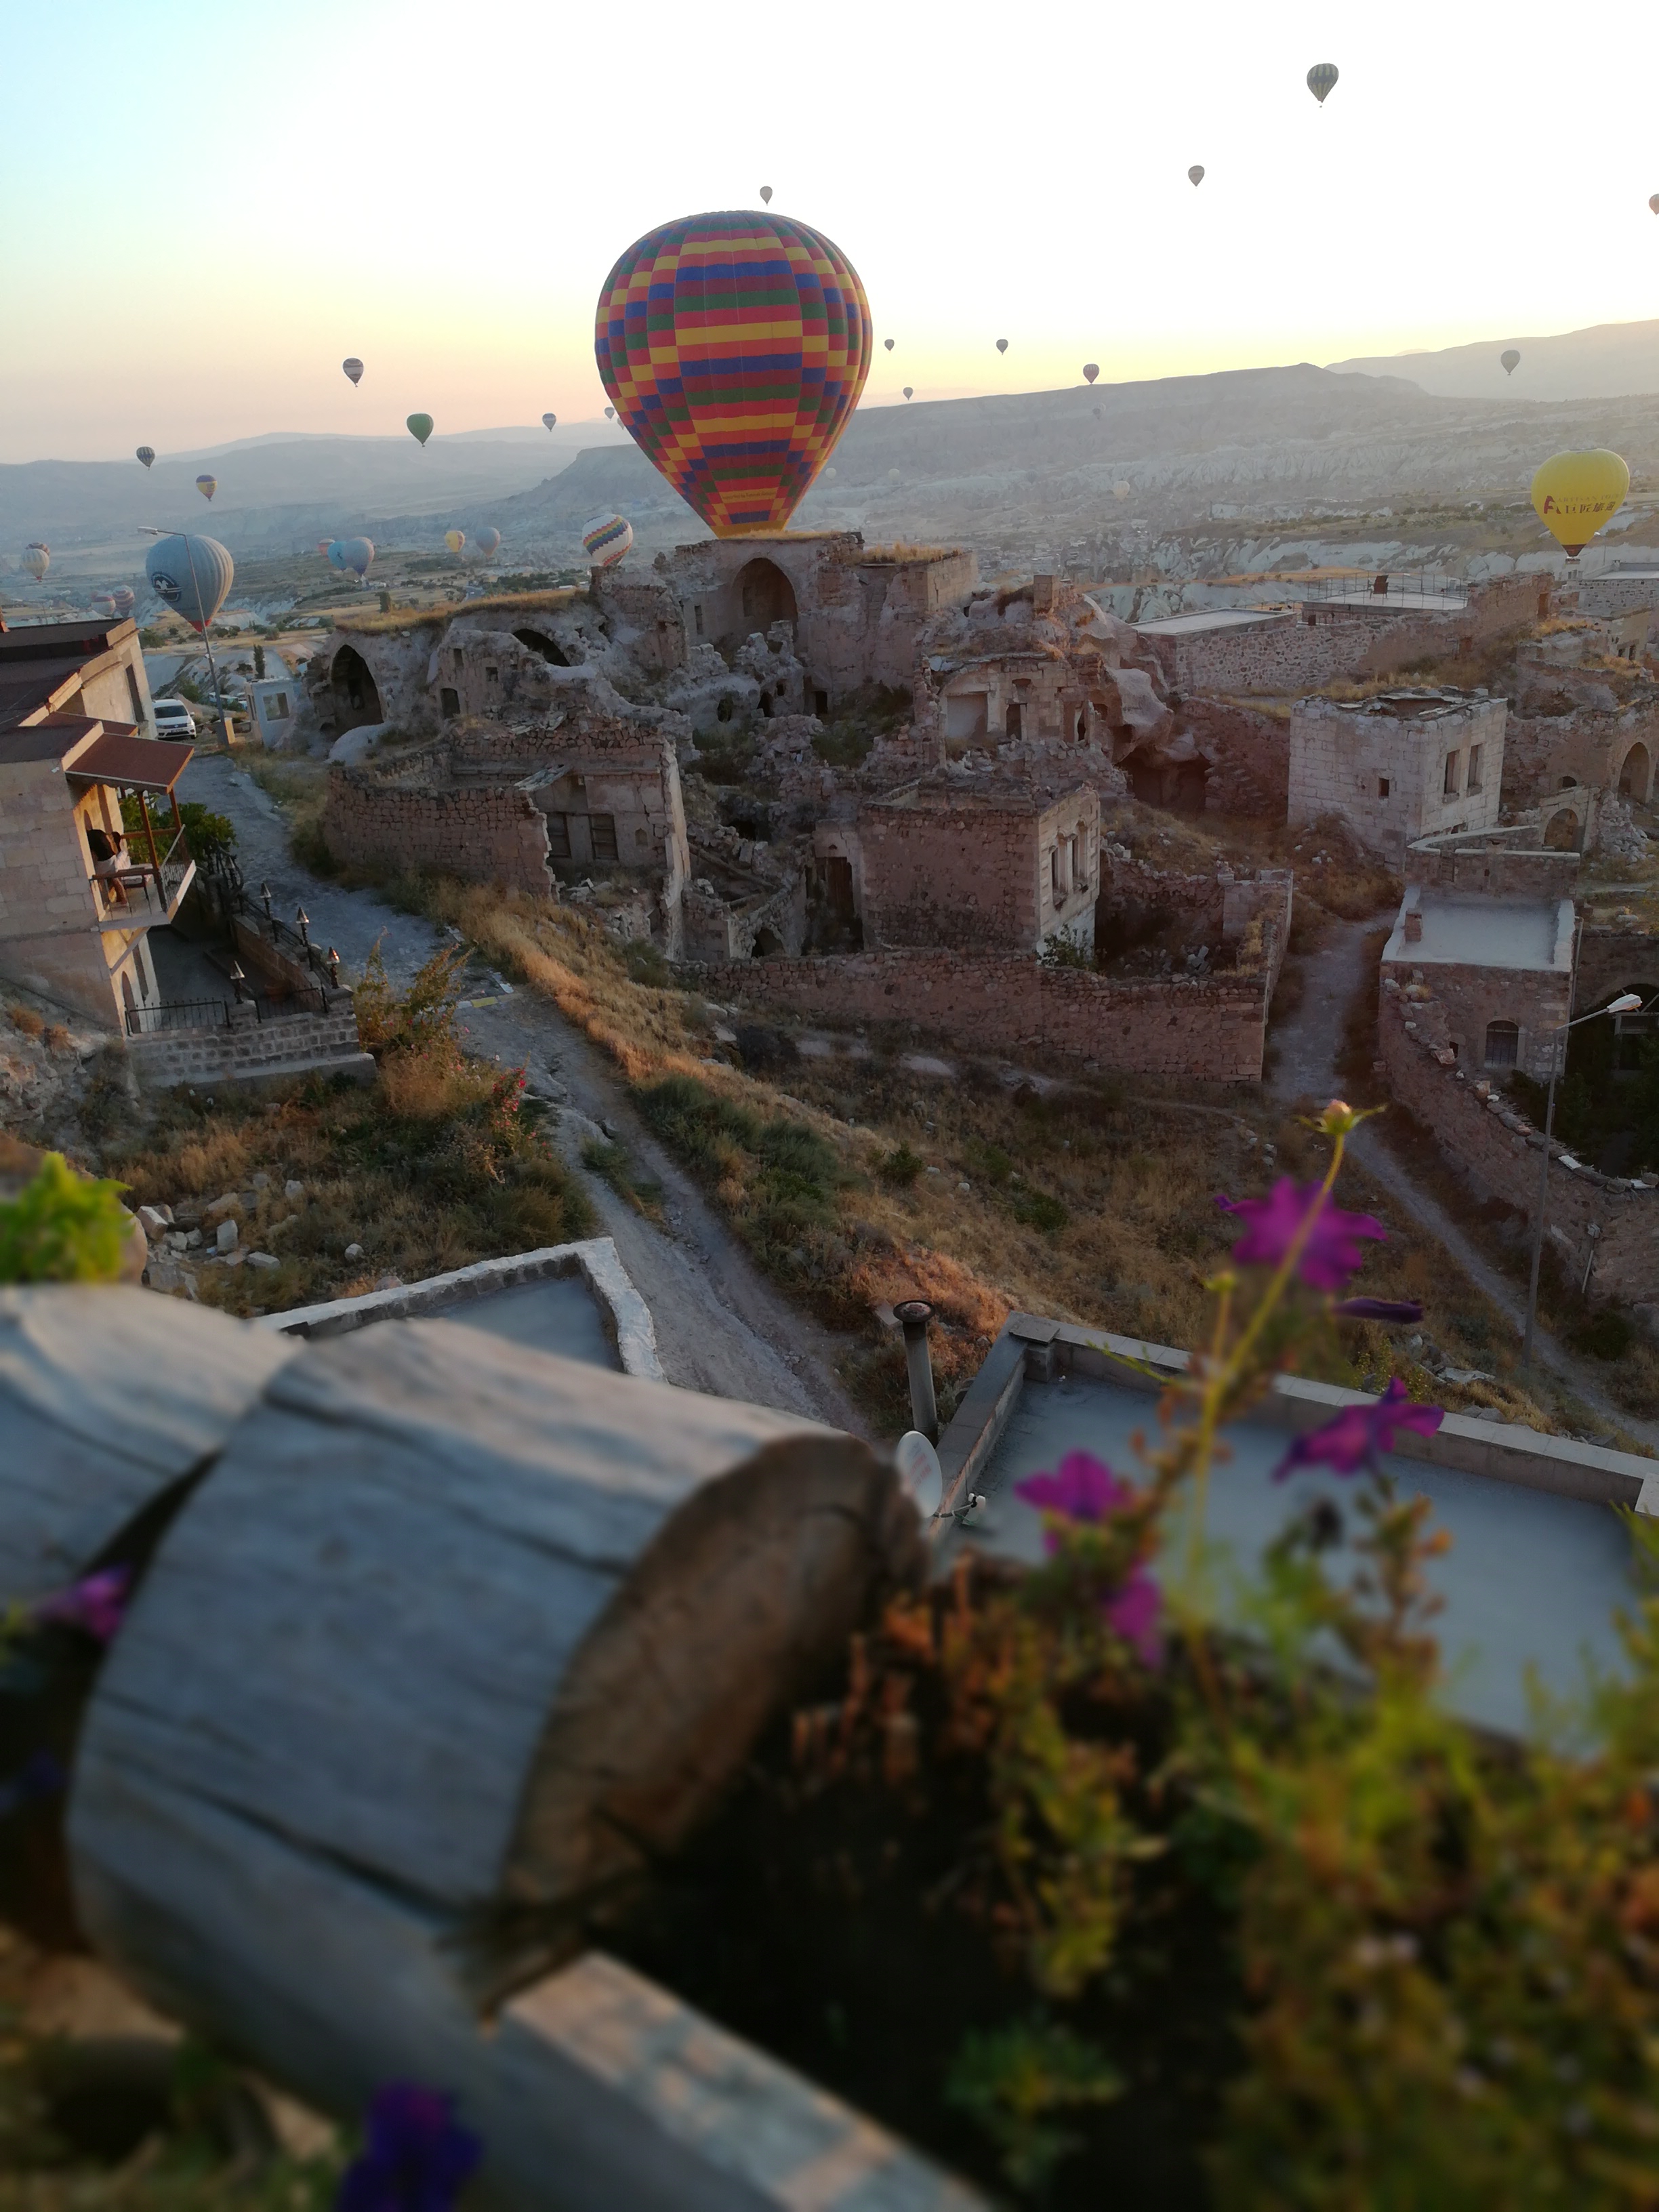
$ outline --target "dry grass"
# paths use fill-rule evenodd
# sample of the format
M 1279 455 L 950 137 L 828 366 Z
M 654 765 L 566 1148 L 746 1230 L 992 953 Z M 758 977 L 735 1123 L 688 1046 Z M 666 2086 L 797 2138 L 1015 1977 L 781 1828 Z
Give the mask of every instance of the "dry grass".
M 446 622 L 459 614 L 471 615 L 504 611 L 525 614 L 555 611 L 568 606 L 584 596 L 577 587 L 568 586 L 544 591 L 441 602 L 418 609 L 365 610 L 360 613 L 335 616 L 334 628 L 339 631 L 362 634 L 381 634 Z
M 8 1009 L 9 1017 L 14 1027 L 24 1035 L 32 1037 L 40 1037 L 46 1027 L 45 1018 L 35 1010 L 21 1005 L 12 1005 Z

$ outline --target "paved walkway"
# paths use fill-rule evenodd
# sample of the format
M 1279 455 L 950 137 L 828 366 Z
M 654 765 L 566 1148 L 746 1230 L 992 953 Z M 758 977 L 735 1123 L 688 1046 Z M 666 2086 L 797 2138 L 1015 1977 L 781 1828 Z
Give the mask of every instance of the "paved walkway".
M 522 989 L 462 1014 L 462 1033 L 471 1051 L 528 1071 L 529 1086 L 561 1107 L 556 1139 L 654 1318 L 660 1359 L 669 1380 L 684 1387 L 777 1407 L 866 1435 L 868 1425 L 843 1391 L 834 1366 L 845 1346 L 784 1299 L 757 1270 L 686 1173 L 659 1147 L 637 1115 L 609 1060 L 541 996 Z M 225 755 L 198 755 L 180 784 L 180 795 L 224 813 L 237 827 L 239 860 L 251 894 L 270 881 L 275 911 L 290 923 L 303 904 L 315 943 L 337 949 L 348 970 L 357 970 L 378 941 L 389 976 L 402 983 L 449 938 L 432 923 L 396 909 L 370 892 L 343 889 L 313 877 L 292 859 L 281 810 L 252 779 Z M 654 1226 L 580 1164 L 582 1143 L 605 1130 L 627 1146 L 641 1175 L 662 1184 L 665 1224 Z M 489 971 L 478 966 L 477 982 L 487 989 Z
M 1348 1009 L 1367 981 L 1366 937 L 1376 927 L 1375 921 L 1332 921 L 1315 951 L 1299 957 L 1306 966 L 1306 984 L 1302 1001 L 1272 1033 L 1275 1053 L 1267 1087 L 1284 1104 L 1305 1100 L 1318 1107 L 1340 1091 L 1336 1066 Z M 1524 1294 L 1483 1253 L 1433 1194 L 1419 1183 L 1386 1139 L 1387 1116 L 1364 1124 L 1350 1139 L 1349 1152 L 1416 1226 L 1439 1243 L 1476 1289 L 1488 1298 L 1520 1339 L 1524 1332 Z M 1575 1397 L 1604 1422 L 1659 1450 L 1659 1424 L 1640 1419 L 1615 1405 L 1595 1375 L 1540 1326 L 1534 1330 L 1535 1356 Z

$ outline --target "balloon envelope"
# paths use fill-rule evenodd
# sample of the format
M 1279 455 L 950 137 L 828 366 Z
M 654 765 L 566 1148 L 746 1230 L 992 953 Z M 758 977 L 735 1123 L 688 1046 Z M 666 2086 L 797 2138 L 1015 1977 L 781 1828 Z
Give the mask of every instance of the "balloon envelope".
M 884 341 L 884 349 L 890 352 L 894 348 L 895 341 L 890 337 Z
M 1518 349 L 1511 348 L 1505 350 L 1500 355 L 1500 363 L 1507 374 L 1512 375 L 1515 368 L 1519 363 L 1521 356 Z
M 583 526 L 582 539 L 584 549 L 595 568 L 608 567 L 623 559 L 633 544 L 632 525 L 616 514 L 604 514 L 592 518 Z
M 550 411 L 543 414 L 541 419 L 545 428 L 550 432 L 555 428 L 557 420 L 556 413 Z
M 1336 66 L 1328 63 L 1322 63 L 1310 69 L 1306 80 L 1309 88 L 1322 106 L 1328 94 L 1338 81 L 1340 73 Z
M 444 542 L 448 550 L 453 554 L 459 554 L 463 549 L 466 542 L 465 533 L 459 530 L 453 528 L 446 532 Z
M 594 345 L 600 375 L 625 427 L 662 474 L 720 538 L 782 530 L 834 447 L 868 378 L 872 341 L 867 300 L 858 276 L 834 243 L 801 222 L 750 213 L 717 211 L 663 225 L 635 242 L 615 265 L 599 297 Z
M 226 547 L 211 538 L 177 533 L 157 539 L 146 554 L 145 572 L 152 589 L 199 633 L 204 634 L 224 602 L 234 575 L 234 562 Z
M 364 369 L 364 363 L 357 357 L 349 357 L 342 362 L 343 372 L 356 387 L 360 383 Z
M 1006 354 L 1009 342 L 1004 337 L 996 341 L 996 349 L 1000 354 Z
M 118 615 L 125 615 L 131 612 L 136 604 L 136 595 L 131 587 L 124 585 L 113 587 L 111 595 Z
M 1650 210 L 1656 216 L 1659 216 L 1659 191 L 1650 197 L 1649 205 Z
M 1098 365 L 1092 362 L 1084 364 L 1082 372 L 1086 383 L 1091 386 L 1097 379 L 1099 373 Z
M 763 185 L 760 189 L 760 196 L 763 203 L 769 206 L 773 197 L 773 188 L 769 185 Z
M 428 441 L 434 430 L 434 420 L 428 413 L 414 413 L 406 419 L 406 428 L 422 447 Z
M 907 386 L 903 387 L 903 396 L 907 401 L 912 398 L 914 387 Z
M 1204 165 L 1192 165 L 1187 173 L 1191 184 L 1195 187 L 1200 184 L 1206 173 Z
M 212 475 L 204 473 L 196 478 L 196 487 L 205 499 L 210 502 L 216 489 L 216 479 Z
M 1576 556 L 1620 507 L 1629 490 L 1629 470 L 1623 459 L 1607 448 L 1559 453 L 1545 462 L 1534 474 L 1531 486 L 1532 503 L 1546 526 L 1569 554 Z
M 1113 485 L 1114 495 L 1118 501 L 1126 499 L 1130 495 L 1131 487 L 1127 482 L 1120 480 Z
M 606 420 L 616 420 L 616 410 L 614 406 L 607 405 L 604 410 Z
M 337 539 L 328 542 L 325 549 L 326 556 L 331 567 L 343 572 L 345 568 L 343 541 Z
M 148 469 L 151 466 L 155 457 L 154 449 L 147 445 L 138 447 L 136 452 L 136 457 L 141 464 Z
M 501 544 L 501 532 L 493 526 L 486 526 L 477 533 L 474 542 L 476 549 L 484 559 L 493 558 Z
M 21 558 L 21 567 L 36 582 L 43 580 L 50 566 L 50 549 L 42 542 L 29 543 Z
M 365 537 L 356 537 L 342 542 L 339 546 L 340 565 L 361 577 L 365 575 L 374 557 L 375 549 L 373 541 Z

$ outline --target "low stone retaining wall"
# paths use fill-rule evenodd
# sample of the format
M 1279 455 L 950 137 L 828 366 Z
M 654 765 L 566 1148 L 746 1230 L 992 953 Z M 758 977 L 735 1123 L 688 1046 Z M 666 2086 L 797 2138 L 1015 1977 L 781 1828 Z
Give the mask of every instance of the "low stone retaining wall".
M 1379 1012 L 1379 1048 L 1394 1097 L 1431 1131 L 1448 1156 L 1484 1196 L 1498 1199 L 1530 1223 L 1537 1203 L 1541 1134 L 1494 1086 L 1485 1099 L 1468 1075 L 1442 1060 L 1431 1039 L 1406 1027 L 1421 1012 L 1420 1006 L 1385 994 Z M 1581 1283 L 1594 1255 L 1589 1294 L 1642 1306 L 1659 1299 L 1659 1191 L 1632 1179 L 1611 1177 L 1575 1163 L 1567 1149 L 1553 1139 L 1546 1231 L 1565 1271 Z
M 141 1083 L 155 1089 L 200 1079 L 234 1080 L 319 1069 L 373 1077 L 373 1058 L 362 1050 L 355 1007 L 349 991 L 326 992 L 327 1010 L 320 1014 L 301 1014 L 259 1022 L 251 1004 L 234 1007 L 229 1027 L 176 1030 L 127 1040 L 128 1059 Z
M 525 793 L 513 787 L 477 783 L 448 790 L 428 785 L 399 785 L 370 771 L 337 765 L 331 769 L 322 832 L 331 852 L 341 864 L 431 868 L 477 881 L 497 882 L 543 897 L 553 894 L 546 817 Z

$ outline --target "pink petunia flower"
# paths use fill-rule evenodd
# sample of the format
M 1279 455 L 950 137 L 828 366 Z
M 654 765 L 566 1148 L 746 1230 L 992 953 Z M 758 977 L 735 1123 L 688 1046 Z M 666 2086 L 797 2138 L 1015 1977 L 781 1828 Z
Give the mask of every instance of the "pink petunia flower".
M 1363 1261 L 1358 1239 L 1386 1240 L 1387 1231 L 1371 1216 L 1350 1212 L 1332 1203 L 1319 1183 L 1310 1183 L 1299 1190 L 1291 1177 L 1280 1177 L 1268 1198 L 1233 1200 L 1218 1193 L 1215 1203 L 1245 1223 L 1246 1233 L 1233 1247 L 1233 1256 L 1241 1262 L 1273 1267 L 1282 1263 L 1310 1215 L 1313 1218 L 1297 1269 L 1303 1281 L 1314 1289 L 1332 1293 L 1341 1290 Z
M 1392 1449 L 1395 1433 L 1403 1431 L 1425 1435 L 1435 1433 L 1444 1420 L 1443 1409 L 1409 1401 L 1404 1383 L 1397 1377 L 1391 1379 L 1382 1397 L 1370 1405 L 1348 1407 L 1320 1428 L 1296 1440 L 1274 1473 L 1274 1480 L 1282 1480 L 1298 1467 L 1328 1466 L 1340 1476 L 1352 1476 L 1363 1468 L 1376 1472 L 1380 1455 Z
M 1115 1632 L 1128 1643 L 1146 1666 L 1152 1668 L 1160 1663 L 1164 1651 L 1160 1630 L 1162 1593 L 1157 1580 L 1142 1566 L 1137 1566 L 1115 1595 L 1103 1607 L 1105 1618 Z
M 117 1565 L 87 1577 L 38 1602 L 33 1608 L 33 1619 L 39 1623 L 52 1623 L 76 1627 L 106 1645 L 120 1628 L 132 1577 L 131 1567 Z
M 1132 1504 L 1137 1496 L 1136 1486 L 1086 1453 L 1068 1453 L 1056 1471 L 1030 1476 L 1016 1486 L 1017 1493 L 1043 1513 L 1046 1522 L 1045 1547 L 1052 1554 L 1063 1540 L 1060 1523 L 1097 1522 Z M 1116 1589 L 1102 1602 L 1102 1611 L 1110 1627 L 1127 1642 L 1148 1668 L 1160 1663 L 1163 1649 L 1159 1630 L 1163 1595 L 1156 1578 L 1139 1564 Z

